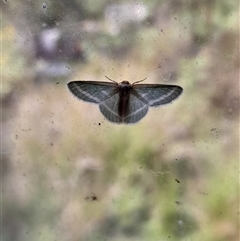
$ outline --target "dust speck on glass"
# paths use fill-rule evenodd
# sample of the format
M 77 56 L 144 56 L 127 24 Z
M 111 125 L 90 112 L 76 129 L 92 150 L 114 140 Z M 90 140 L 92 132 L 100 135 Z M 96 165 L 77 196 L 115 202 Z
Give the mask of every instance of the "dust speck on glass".
M 43 2 L 42 7 L 44 10 L 47 8 L 47 4 L 45 3 L 44 4 Z

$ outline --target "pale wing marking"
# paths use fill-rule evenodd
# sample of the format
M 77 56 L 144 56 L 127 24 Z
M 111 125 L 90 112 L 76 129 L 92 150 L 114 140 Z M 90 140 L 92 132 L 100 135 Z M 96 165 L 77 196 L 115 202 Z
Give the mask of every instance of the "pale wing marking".
M 73 94 L 80 99 L 89 102 L 96 103 L 100 103 L 105 100 L 112 97 L 118 91 L 115 84 L 102 82 L 84 81 L 73 81 L 69 83 L 68 82 L 68 87 Z
M 135 123 L 139 121 L 141 119 L 147 114 L 148 110 L 148 105 L 144 102 L 138 98 L 134 95 L 132 95 L 130 96 L 129 109 L 129 114 L 125 117 L 123 121 L 126 123 Z
M 115 112 L 110 108 L 103 102 L 100 104 L 103 106 L 110 112 L 114 115 L 118 117 L 119 117 L 118 113 Z
M 152 105 L 156 103 L 165 99 L 170 96 L 175 92 L 176 92 L 176 88 L 173 88 L 173 89 L 168 92 L 169 93 L 164 94 L 157 99 L 153 100 L 149 102 L 149 105 Z M 172 100 L 173 100 L 172 98 L 169 102 Z
M 125 117 L 125 118 L 135 115 L 140 112 L 147 107 L 148 107 L 144 102 L 145 106 L 144 104 L 141 108 L 136 109 L 136 111 L 132 112 L 128 115 Z
M 86 91 L 82 90 L 76 83 L 75 85 L 75 89 L 76 87 L 77 91 L 81 93 L 87 97 L 88 97 L 94 100 L 98 103 L 101 102 L 101 99 L 97 98 L 97 97 L 90 94 Z M 102 93 L 107 94 L 105 91 L 102 91 Z
M 101 112 L 109 121 L 117 123 L 121 123 L 122 121 L 119 115 L 118 114 L 118 110 L 119 96 L 116 92 L 116 94 L 104 101 L 99 104 L 99 107 Z
M 179 96 L 180 96 L 183 90 L 180 86 L 166 85 L 146 85 L 141 84 L 134 86 L 134 88 L 132 94 L 149 106 L 154 107 L 161 105 L 167 104 L 174 100 Z

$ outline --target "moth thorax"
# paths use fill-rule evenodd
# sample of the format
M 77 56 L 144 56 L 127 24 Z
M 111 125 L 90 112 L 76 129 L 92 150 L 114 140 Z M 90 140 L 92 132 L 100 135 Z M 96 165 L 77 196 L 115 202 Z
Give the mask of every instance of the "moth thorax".
M 123 96 L 129 95 L 132 88 L 132 85 L 127 81 L 121 81 L 123 82 L 119 83 L 119 92 L 120 90 L 119 94 Z

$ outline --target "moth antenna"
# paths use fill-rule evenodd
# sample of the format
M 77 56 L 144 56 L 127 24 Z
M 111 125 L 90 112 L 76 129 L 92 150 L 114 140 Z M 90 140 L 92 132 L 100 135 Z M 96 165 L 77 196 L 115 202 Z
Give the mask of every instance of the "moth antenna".
M 143 79 L 135 82 L 134 81 L 133 86 L 134 84 L 142 82 L 147 79 L 147 77 Z
M 106 78 L 111 81 L 115 83 L 119 83 L 111 79 L 107 76 L 105 75 Z

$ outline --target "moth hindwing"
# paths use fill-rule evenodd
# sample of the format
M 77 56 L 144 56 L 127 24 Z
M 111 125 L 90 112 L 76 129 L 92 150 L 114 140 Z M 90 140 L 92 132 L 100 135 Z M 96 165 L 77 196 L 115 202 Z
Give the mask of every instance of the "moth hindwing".
M 162 105 L 167 104 L 173 101 L 180 96 L 183 91 L 182 87 L 175 85 L 153 84 L 136 84 L 141 81 L 131 84 L 126 80 L 119 83 L 115 82 L 89 81 L 73 81 L 68 83 L 67 85 L 69 89 L 75 96 L 84 101 L 93 103 L 98 104 L 101 112 L 109 121 L 116 123 L 127 123 L 125 124 L 135 123 L 139 121 L 147 114 L 149 107 L 156 107 Z

